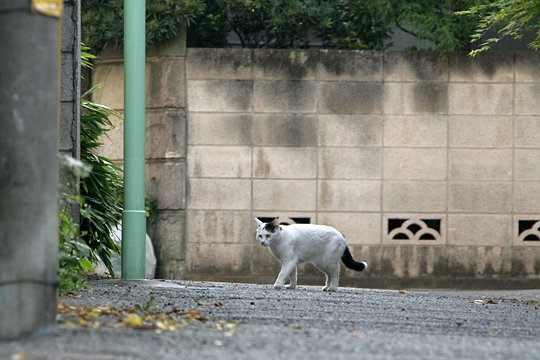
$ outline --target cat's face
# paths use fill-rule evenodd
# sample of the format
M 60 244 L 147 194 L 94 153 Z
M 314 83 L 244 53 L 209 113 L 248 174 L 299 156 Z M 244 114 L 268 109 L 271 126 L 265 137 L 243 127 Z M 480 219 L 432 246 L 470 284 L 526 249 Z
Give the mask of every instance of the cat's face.
M 264 246 L 270 246 L 272 242 L 278 235 L 280 231 L 279 223 L 279 219 L 277 218 L 273 221 L 269 223 L 264 223 L 256 218 L 255 219 L 257 223 L 256 237 L 260 244 Z

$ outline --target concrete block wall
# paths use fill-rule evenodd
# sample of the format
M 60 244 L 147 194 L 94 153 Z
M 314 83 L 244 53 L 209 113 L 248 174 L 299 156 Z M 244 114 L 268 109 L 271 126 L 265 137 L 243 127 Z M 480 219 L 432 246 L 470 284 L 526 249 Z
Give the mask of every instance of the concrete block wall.
M 179 31 L 179 37 L 166 43 L 149 47 L 147 51 L 146 74 L 146 142 L 145 146 L 146 162 L 146 180 L 147 198 L 157 202 L 156 222 L 147 223 L 147 231 L 152 239 L 157 259 L 156 276 L 161 278 L 180 279 L 184 278 L 185 246 L 184 231 L 185 227 L 186 147 L 186 126 L 185 31 Z M 92 76 L 93 84 L 103 84 L 102 88 L 94 94 L 93 100 L 117 110 L 122 114 L 124 107 L 123 51 L 118 49 L 110 49 L 97 60 Z M 123 120 L 113 119 L 115 126 L 103 140 L 102 154 L 119 163 L 123 163 Z
M 280 269 L 276 260 L 254 240 L 253 217 L 280 217 L 286 221 L 320 223 L 337 227 L 348 238 L 354 257 L 370 262 L 369 272 L 360 274 L 344 269 L 341 284 L 361 286 L 459 286 L 531 286 L 540 283 L 540 144 L 540 108 L 536 99 L 540 93 L 540 56 L 527 52 L 489 53 L 471 60 L 464 54 L 439 54 L 431 52 L 371 52 L 308 50 L 193 49 L 184 50 L 182 40 L 148 51 L 147 74 L 147 186 L 150 195 L 159 199 L 158 221 L 149 228 L 155 242 L 159 276 L 169 278 L 272 282 Z M 93 79 L 106 85 L 95 99 L 122 111 L 123 89 L 121 54 L 112 52 L 97 63 Z M 104 154 L 122 161 L 121 122 L 104 147 Z M 323 276 L 307 264 L 300 272 L 300 283 L 322 283 Z
M 539 115 L 540 75 L 539 56 L 533 53 L 489 53 L 472 60 L 464 54 L 439 54 L 431 52 L 365 52 L 308 50 L 187 49 L 187 176 L 185 254 L 187 279 L 272 281 L 278 270 L 277 261 L 254 241 L 253 217 L 279 217 L 335 226 L 346 235 L 355 257 L 370 262 L 370 271 L 362 275 L 346 270 L 341 280 L 344 284 L 372 286 L 418 286 L 527 285 L 540 281 L 540 169 Z M 306 265 L 299 280 L 322 283 L 323 277 Z
M 64 0 L 64 4 L 62 20 L 61 74 L 61 102 L 59 132 L 59 151 L 78 159 L 80 155 L 80 103 L 81 91 L 80 80 L 81 76 L 80 61 L 80 43 L 81 39 L 80 18 L 80 0 Z

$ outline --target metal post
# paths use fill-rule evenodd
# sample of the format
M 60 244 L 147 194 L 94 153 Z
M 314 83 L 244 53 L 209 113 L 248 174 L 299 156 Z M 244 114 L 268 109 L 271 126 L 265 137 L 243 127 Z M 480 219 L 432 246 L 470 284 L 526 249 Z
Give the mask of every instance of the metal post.
M 145 0 L 124 0 L 124 64 L 125 70 L 124 93 L 124 206 L 122 228 L 122 278 L 128 280 L 145 279 L 145 250 L 146 222 L 144 206 L 145 127 Z

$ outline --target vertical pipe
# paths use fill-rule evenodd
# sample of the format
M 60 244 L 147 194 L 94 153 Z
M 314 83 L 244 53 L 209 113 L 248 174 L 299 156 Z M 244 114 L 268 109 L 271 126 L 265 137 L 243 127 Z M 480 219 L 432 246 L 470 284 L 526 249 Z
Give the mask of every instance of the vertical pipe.
M 145 126 L 145 0 L 124 0 L 124 93 L 124 204 L 122 234 L 122 278 L 128 280 L 145 279 L 145 257 L 146 222 L 144 206 Z

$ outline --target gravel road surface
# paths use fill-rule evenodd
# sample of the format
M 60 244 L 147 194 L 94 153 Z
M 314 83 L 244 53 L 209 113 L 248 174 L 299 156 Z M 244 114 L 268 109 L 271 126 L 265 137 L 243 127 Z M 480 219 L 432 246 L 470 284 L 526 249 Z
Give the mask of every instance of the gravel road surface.
M 60 297 L 59 325 L 45 333 L 10 342 L 0 342 L 0 359 L 121 359 L 339 359 L 540 359 L 540 290 L 496 292 L 422 291 L 400 291 L 348 288 L 341 288 L 335 293 L 322 292 L 320 287 L 301 286 L 295 290 L 274 290 L 268 285 L 173 281 L 145 281 L 129 282 L 110 280 L 92 281 L 89 289 L 74 297 Z

